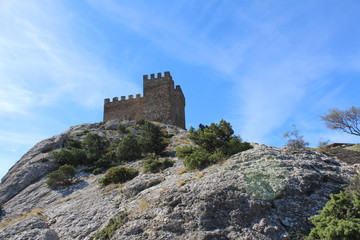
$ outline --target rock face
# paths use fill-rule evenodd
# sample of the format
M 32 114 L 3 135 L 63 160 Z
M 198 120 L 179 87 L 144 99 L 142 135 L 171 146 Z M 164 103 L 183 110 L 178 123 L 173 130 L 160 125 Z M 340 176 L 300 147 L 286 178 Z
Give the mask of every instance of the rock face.
M 316 214 L 325 204 L 330 194 L 340 191 L 353 173 L 347 164 L 322 154 L 306 150 L 291 153 L 269 146 L 254 144 L 254 148 L 235 155 L 222 163 L 211 166 L 202 171 L 186 172 L 181 159 L 170 157 L 176 164 L 160 173 L 152 174 L 140 173 L 137 177 L 126 183 L 101 187 L 97 180 L 104 176 L 85 173 L 79 168 L 77 173 L 78 181 L 70 187 L 60 190 L 50 190 L 46 184 L 46 174 L 58 166 L 52 162 L 49 152 L 61 148 L 65 138 L 77 136 L 80 140 L 83 132 L 94 132 L 111 140 L 121 138 L 121 134 L 116 129 L 120 122 L 112 121 L 104 124 L 86 124 L 74 127 L 59 135 L 39 143 L 21 158 L 2 180 L 0 187 L 0 201 L 3 207 L 0 226 L 0 239 L 91 239 L 94 234 L 108 225 L 111 219 L 125 212 L 129 214 L 126 219 L 125 224 L 117 229 L 112 239 L 273 239 L 294 239 L 290 236 L 300 230 L 311 228 L 308 217 Z M 173 136 L 167 152 L 173 152 L 177 145 L 190 143 L 184 130 L 171 126 L 161 125 Z M 142 159 L 127 164 L 141 170 Z M 130 122 L 124 122 L 127 127 L 135 126 Z

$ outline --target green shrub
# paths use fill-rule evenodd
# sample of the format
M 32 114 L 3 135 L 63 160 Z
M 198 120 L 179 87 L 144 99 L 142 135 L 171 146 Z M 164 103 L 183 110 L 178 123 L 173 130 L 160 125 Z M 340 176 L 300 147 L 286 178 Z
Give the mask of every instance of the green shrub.
M 137 124 L 141 126 L 145 124 L 146 121 L 147 123 L 147 121 L 143 119 L 138 119 L 140 120 L 136 120 L 136 124 Z
M 128 130 L 124 124 L 119 124 L 118 129 L 119 132 L 124 134 L 129 132 L 128 131 Z
M 128 135 L 121 139 L 116 149 L 116 154 L 117 158 L 121 161 L 131 161 L 136 159 L 140 157 L 141 155 L 141 150 L 136 137 L 132 135 Z
M 158 158 L 151 156 L 152 157 L 148 157 L 144 160 L 144 164 L 143 169 L 146 174 L 148 172 L 155 173 L 159 172 L 169 167 L 173 166 L 174 163 L 176 163 L 168 158 Z
M 86 154 L 88 159 L 87 164 L 90 164 L 96 161 L 101 158 L 101 156 L 107 152 L 107 148 L 109 147 L 109 143 L 106 138 L 101 137 L 97 134 L 88 133 L 81 144 Z
M 211 154 L 203 150 L 199 149 L 189 154 L 191 155 L 186 156 L 184 160 L 184 164 L 186 167 L 186 168 L 191 170 L 196 169 L 200 170 L 212 164 L 213 163 L 210 158 Z
M 198 149 L 198 148 L 193 146 L 187 145 L 183 146 L 180 146 L 176 148 L 176 157 L 180 158 L 184 158 L 194 152 L 194 151 Z
M 105 240 L 110 239 L 111 239 L 114 234 L 116 231 L 118 229 L 126 223 L 128 219 L 127 220 L 127 216 L 130 214 L 125 212 L 114 218 L 110 219 L 110 220 L 107 226 L 100 231 L 94 234 L 93 239 Z
M 99 159 L 93 163 L 93 167 L 94 166 L 98 168 L 102 168 L 106 169 L 112 166 L 113 166 L 119 162 L 117 157 L 115 151 L 110 151 L 101 156 L 100 159 Z
M 98 168 L 100 167 L 96 168 L 92 171 L 92 174 L 97 175 L 102 173 L 103 172 L 103 168 Z
M 99 183 L 100 183 L 103 185 L 107 185 L 111 183 L 123 183 L 132 179 L 137 176 L 139 172 L 136 169 L 132 168 L 128 168 L 121 166 L 117 166 L 119 167 L 113 167 L 109 169 L 108 170 L 105 175 L 104 178 L 99 179 Z
M 247 150 L 252 148 L 251 144 L 246 142 L 242 142 L 241 138 L 233 135 L 234 133 L 231 126 L 228 122 L 221 120 L 219 124 L 211 123 L 210 126 L 199 125 L 199 129 L 195 130 L 192 126 L 189 131 L 189 138 L 198 145 L 198 147 L 188 146 L 178 147 L 176 150 L 176 156 L 184 159 L 184 165 L 189 169 L 201 169 L 209 165 L 223 160 L 236 153 Z
M 190 128 L 190 132 L 189 137 L 193 141 L 198 145 L 209 153 L 213 153 L 217 149 L 223 147 L 225 142 L 229 142 L 234 132 L 231 126 L 227 121 L 221 120 L 219 124 L 211 123 L 211 126 L 204 126 L 200 124 L 198 129 L 195 132 L 194 128 Z
M 68 164 L 66 164 L 62 166 L 57 170 L 49 174 L 48 173 L 48 178 L 46 182 L 49 187 L 54 188 L 64 187 L 68 186 L 72 184 L 73 177 L 75 176 L 76 172 L 76 168 Z
M 70 137 L 66 139 L 65 140 L 63 144 L 63 148 L 72 149 L 72 148 L 76 148 L 80 149 L 81 147 L 81 142 L 78 140 Z
M 250 144 L 246 142 L 242 142 L 241 138 L 238 136 L 233 136 L 234 132 L 230 124 L 224 120 L 222 120 L 217 124 L 213 123 L 209 126 L 205 126 L 200 123 L 199 129 L 195 130 L 191 127 L 189 131 L 189 138 L 194 142 L 201 148 L 207 152 L 211 154 L 220 151 L 227 157 L 236 153 L 242 151 L 252 148 Z
M 140 136 L 139 143 L 143 153 L 154 153 L 157 155 L 161 154 L 164 151 L 168 144 L 165 140 L 165 135 L 161 130 L 159 126 L 155 125 L 148 121 L 145 121 L 145 122 L 142 127 L 142 132 L 141 130 Z
M 52 155 L 54 159 L 54 161 L 60 164 L 60 165 L 69 164 L 75 166 L 83 164 L 87 162 L 87 157 L 85 151 L 81 149 L 74 148 L 69 150 L 67 149 L 63 149 L 58 152 L 53 152 Z
M 209 156 L 209 163 L 213 163 L 220 162 L 224 160 L 226 160 L 227 156 L 223 151 L 219 149 L 220 150 L 217 150 L 212 154 Z
M 245 151 L 252 148 L 251 144 L 248 142 L 242 142 L 241 138 L 237 136 L 232 136 L 229 141 L 225 144 L 225 148 L 222 148 L 223 153 L 227 156 L 230 156 L 239 152 Z
M 333 240 L 337 239 L 348 240 L 360 239 L 360 195 L 353 191 L 342 191 L 338 194 L 331 194 L 331 199 L 326 203 L 325 207 L 321 210 L 319 215 L 308 218 L 316 226 L 311 231 L 309 235 L 309 239 L 326 239 Z

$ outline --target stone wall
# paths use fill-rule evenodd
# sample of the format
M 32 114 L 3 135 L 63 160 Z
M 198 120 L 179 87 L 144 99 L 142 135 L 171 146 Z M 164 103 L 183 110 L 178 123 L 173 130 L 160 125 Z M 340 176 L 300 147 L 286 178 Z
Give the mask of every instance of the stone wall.
M 112 119 L 131 120 L 136 120 L 143 119 L 151 121 L 156 121 L 177 126 L 185 129 L 185 98 L 180 86 L 178 84 L 174 89 L 174 82 L 169 72 L 165 72 L 163 77 L 159 72 L 155 78 L 155 74 L 147 75 L 143 75 L 143 97 L 139 94 L 137 94 L 135 99 L 131 94 L 127 100 L 123 95 L 119 101 L 118 98 L 113 98 L 113 102 L 109 99 L 105 99 L 104 104 L 104 122 Z

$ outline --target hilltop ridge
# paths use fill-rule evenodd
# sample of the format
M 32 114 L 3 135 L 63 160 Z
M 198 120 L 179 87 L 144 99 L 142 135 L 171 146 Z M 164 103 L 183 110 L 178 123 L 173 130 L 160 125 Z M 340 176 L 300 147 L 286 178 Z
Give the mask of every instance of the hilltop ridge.
M 124 165 L 138 169 L 139 173 L 134 179 L 122 184 L 100 185 L 98 181 L 104 174 L 95 175 L 85 171 L 83 166 L 77 167 L 76 180 L 74 184 L 62 189 L 51 189 L 46 185 L 47 174 L 57 168 L 58 164 L 53 161 L 52 152 L 62 150 L 65 139 L 74 138 L 81 141 L 87 133 L 93 133 L 114 142 L 128 134 L 119 132 L 119 125 L 125 126 L 127 132 L 134 133 L 141 131 L 135 122 L 112 120 L 104 123 L 84 124 L 72 127 L 60 134 L 40 142 L 27 152 L 7 173 L 0 184 L 0 203 L 2 207 L 0 229 L 0 239 L 93 239 L 94 235 L 110 226 L 116 228 L 111 239 L 277 239 L 295 239 L 291 236 L 311 227 L 308 217 L 316 214 L 325 204 L 330 194 L 339 191 L 353 173 L 353 167 L 323 154 L 304 149 L 293 152 L 286 152 L 282 149 L 254 143 L 252 149 L 236 154 L 224 161 L 208 167 L 200 171 L 186 171 L 183 160 L 174 156 L 175 147 L 192 144 L 186 131 L 175 126 L 155 123 L 169 134 L 169 144 L 166 150 L 168 158 L 174 161 L 174 165 L 157 173 L 147 173 L 143 172 L 144 158 L 139 158 Z

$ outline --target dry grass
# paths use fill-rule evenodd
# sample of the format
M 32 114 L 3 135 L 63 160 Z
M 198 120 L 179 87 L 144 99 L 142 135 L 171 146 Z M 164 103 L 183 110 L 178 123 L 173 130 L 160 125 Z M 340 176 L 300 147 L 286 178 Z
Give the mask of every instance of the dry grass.
M 122 186 L 122 184 L 110 184 L 108 185 L 107 185 L 103 187 L 102 186 L 102 191 L 101 193 L 105 195 L 107 195 L 111 193 L 112 191 L 113 190 Z
M 78 197 L 76 196 L 71 196 L 73 197 L 69 197 L 58 200 L 55 204 L 58 205 L 56 204 L 61 204 L 61 203 L 69 201 L 73 199 L 76 199 Z
M 198 171 L 196 177 L 197 178 L 199 179 L 203 177 L 204 175 L 205 174 L 201 171 Z
M 179 139 L 180 144 L 190 144 L 190 140 L 188 139 Z
M 355 151 L 360 152 L 360 144 L 358 144 L 348 147 L 344 148 L 347 150 Z
M 138 211 L 140 212 L 144 212 L 145 211 L 149 208 L 150 204 L 144 199 L 141 199 L 139 203 L 139 207 Z
M 12 217 L 5 219 L 4 220 L 0 222 L 0 229 L 3 229 L 14 224 L 23 220 L 26 219 L 34 217 L 41 217 L 43 213 L 43 210 L 39 208 L 34 208 L 29 212 L 25 212 L 20 215 Z
M 182 180 L 179 180 L 178 182 L 180 187 L 181 186 L 182 186 L 186 184 L 186 181 Z
M 180 169 L 177 173 L 179 175 L 183 174 L 187 172 L 187 169 L 185 168 Z

